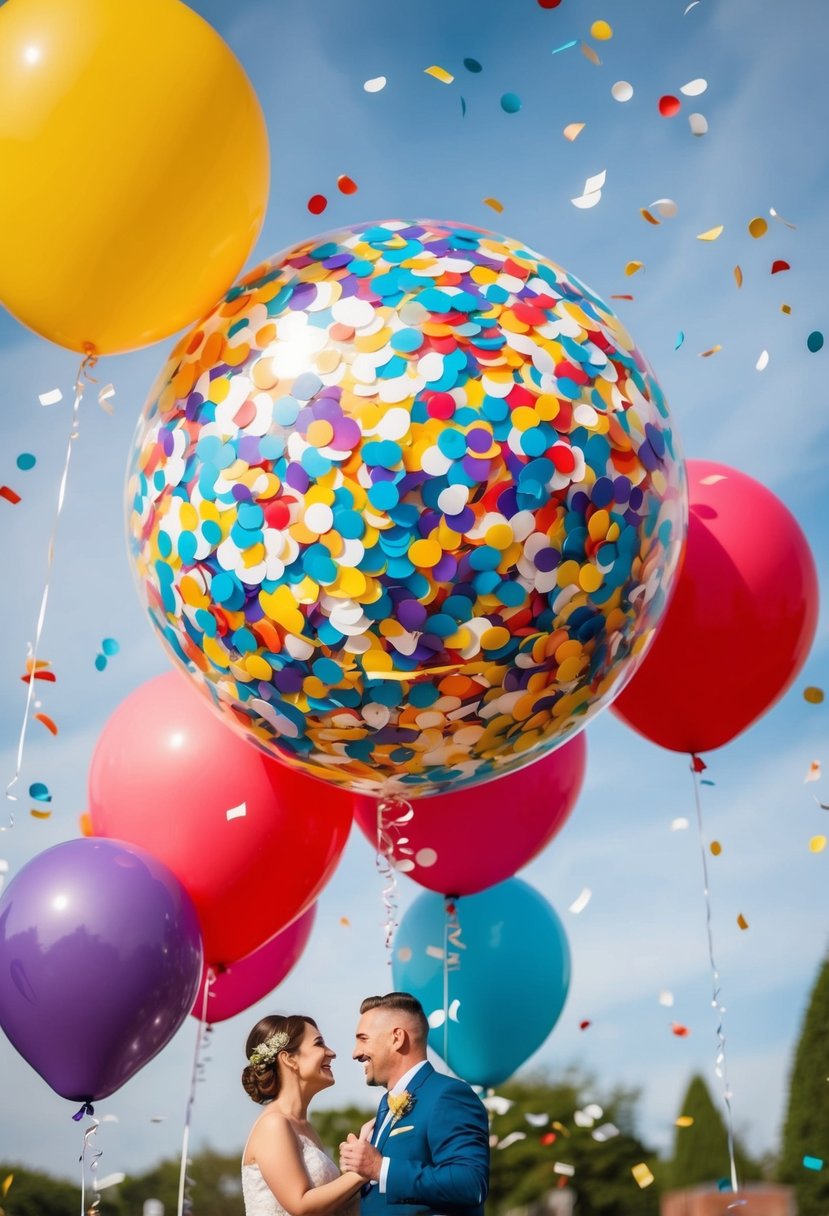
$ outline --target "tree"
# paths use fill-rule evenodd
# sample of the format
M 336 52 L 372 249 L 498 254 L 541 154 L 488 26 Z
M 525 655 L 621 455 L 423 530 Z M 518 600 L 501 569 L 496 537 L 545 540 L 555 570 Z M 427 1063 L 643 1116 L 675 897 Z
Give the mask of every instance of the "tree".
M 43 1216 L 47 1213 L 51 1216 L 78 1216 L 80 1188 L 69 1182 L 55 1179 L 47 1175 L 12 1164 L 0 1164 L 0 1182 L 13 1176 L 6 1195 L 0 1202 L 0 1210 L 7 1216 Z
M 829 1157 L 829 1103 L 827 1099 L 827 1078 L 829 1074 L 829 958 L 823 962 L 812 990 L 795 1053 L 789 1088 L 788 1104 L 783 1133 L 780 1174 L 782 1180 L 793 1184 L 796 1188 L 797 1206 L 800 1216 L 823 1216 L 829 1209 L 829 1164 L 818 1170 L 805 1167 L 803 1163 L 806 1157 L 821 1159 Z
M 691 1126 L 676 1128 L 673 1157 L 668 1173 L 671 1188 L 676 1189 L 715 1182 L 724 1177 L 730 1184 L 730 1164 L 727 1129 L 724 1120 L 714 1104 L 704 1079 L 697 1073 L 692 1078 L 682 1102 L 679 1115 L 694 1119 Z M 739 1182 L 762 1177 L 762 1170 L 750 1157 L 735 1138 L 734 1146 L 735 1162 Z

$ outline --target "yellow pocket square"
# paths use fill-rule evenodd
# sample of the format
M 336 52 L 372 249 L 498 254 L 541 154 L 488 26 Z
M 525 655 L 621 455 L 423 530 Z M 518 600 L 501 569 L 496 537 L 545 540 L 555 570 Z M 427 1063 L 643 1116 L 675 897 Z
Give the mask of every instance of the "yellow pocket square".
M 394 1136 L 404 1132 L 414 1130 L 414 1125 L 408 1125 L 404 1126 L 395 1127 L 390 1131 L 389 1136 Z

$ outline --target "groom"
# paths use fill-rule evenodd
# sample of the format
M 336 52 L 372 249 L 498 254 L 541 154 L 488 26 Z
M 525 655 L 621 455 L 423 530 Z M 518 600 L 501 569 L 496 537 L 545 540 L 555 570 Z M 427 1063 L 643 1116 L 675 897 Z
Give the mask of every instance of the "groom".
M 437 1072 L 426 1059 L 428 1023 L 419 1000 L 407 993 L 394 992 L 367 998 L 362 1002 L 353 1057 L 363 1063 L 367 1084 L 385 1087 L 388 1092 L 381 1098 L 371 1139 L 358 1139 L 353 1133 L 340 1146 L 340 1169 L 354 1170 L 370 1180 L 363 1189 L 361 1216 L 392 1216 L 396 1213 L 440 1214 L 444 1216 L 483 1216 L 489 1176 L 489 1131 L 487 1113 L 479 1098 L 466 1083 Z

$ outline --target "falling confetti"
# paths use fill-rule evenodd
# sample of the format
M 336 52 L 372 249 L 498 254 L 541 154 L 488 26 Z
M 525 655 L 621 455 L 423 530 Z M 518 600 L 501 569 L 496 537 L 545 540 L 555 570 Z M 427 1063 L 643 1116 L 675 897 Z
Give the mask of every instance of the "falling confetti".
M 374 78 L 369 79 L 364 82 L 363 87 L 364 91 L 371 93 L 376 93 L 383 90 L 387 83 L 387 78 L 384 76 L 379 76 Z
M 602 66 L 602 61 L 597 53 L 589 44 L 582 42 L 581 47 L 582 52 L 585 57 L 590 62 L 596 66 Z
M 22 471 L 27 471 L 34 467 L 36 463 L 36 458 L 33 454 L 27 453 L 22 453 L 17 457 L 16 462 L 17 468 Z
M 775 274 L 790 270 L 791 268 L 790 264 L 786 261 L 782 259 L 775 259 L 772 264 L 770 273 Z
M 463 60 L 464 67 L 470 72 L 476 74 L 482 72 L 482 66 L 478 60 L 468 57 Z
M 120 645 L 115 638 L 105 638 L 102 642 L 102 652 L 97 655 L 95 661 L 95 666 L 96 670 L 101 671 L 105 670 L 108 664 L 108 659 L 118 654 L 120 650 Z
M 740 913 L 737 918 L 737 922 L 738 926 L 741 930 L 748 930 L 749 925 L 746 919 L 742 913 Z
M 578 39 L 573 39 L 555 48 L 550 54 L 557 54 L 568 50 L 578 45 Z
M 521 98 L 515 93 L 509 92 L 502 95 L 500 100 L 500 104 L 503 111 L 508 114 L 513 114 L 517 113 L 521 110 L 522 104 Z
M 678 817 L 671 820 L 670 830 L 673 831 L 686 830 L 689 826 L 689 820 L 685 817 Z
M 586 124 L 582 122 L 573 122 L 568 124 L 567 124 L 563 130 L 564 137 L 570 141 L 574 141 L 585 127 Z
M 433 65 L 423 70 L 429 75 L 441 82 L 447 84 L 454 82 L 454 76 L 443 68 L 437 65 Z
M 707 358 L 712 356 L 721 351 L 722 347 L 720 344 L 717 344 L 712 347 L 706 350 L 699 353 L 700 357 Z
M 819 780 L 821 776 L 821 766 L 820 761 L 812 761 L 808 771 L 804 779 L 804 784 L 814 782 Z
M 533 1127 L 538 1128 L 544 1127 L 549 1121 L 549 1113 L 527 1112 L 525 1115 L 525 1119 L 528 1124 Z
M 812 353 L 816 353 L 820 351 L 824 344 L 824 336 L 821 331 L 811 331 L 807 339 L 807 349 Z
M 582 1032 L 591 1026 L 591 1021 L 586 1019 L 579 1022 L 579 1028 Z
M 595 20 L 590 27 L 590 36 L 599 41 L 605 41 L 611 39 L 613 35 L 613 29 L 606 20 Z
M 652 1184 L 655 1179 L 649 1167 L 644 1163 L 640 1163 L 632 1167 L 631 1171 L 634 1179 L 642 1190 Z
M 59 403 L 63 398 L 62 392 L 59 388 L 55 388 L 44 393 L 39 394 L 39 401 L 41 405 L 45 407 Z
M 825 693 L 821 688 L 814 686 L 807 686 L 803 691 L 803 696 L 807 703 L 814 704 L 821 704 L 824 700 Z
M 685 1128 L 693 1126 L 695 1117 L 686 1115 L 680 1115 L 675 1121 L 675 1126 L 682 1128 Z
M 586 181 L 582 195 L 576 198 L 571 199 L 572 204 L 582 209 L 591 208 L 597 204 L 601 198 L 602 191 L 606 178 L 606 171 L 602 170 L 600 173 L 590 177 Z
M 652 225 L 658 226 L 662 223 L 658 218 L 654 217 L 650 211 L 645 208 L 641 208 L 640 213 L 644 219 Z
M 323 194 L 314 194 L 308 200 L 307 204 L 307 209 L 311 214 L 316 215 L 322 214 L 328 206 L 328 200 Z
M 114 387 L 111 383 L 102 387 L 98 393 L 98 404 L 106 413 L 112 416 L 114 412 L 111 404 L 115 397 L 115 391 Z
M 674 1003 L 674 994 L 669 990 L 661 990 L 658 998 L 659 1004 L 665 1007 L 673 1007 Z
M 617 293 L 615 294 L 611 294 L 610 297 L 612 299 L 629 301 L 633 301 L 635 297 L 631 294 L 627 293 Z
M 780 307 L 781 312 L 782 312 L 786 315 L 791 315 L 792 310 L 790 305 L 783 303 Z
M 614 100 L 621 103 L 629 101 L 634 96 L 634 89 L 631 83 L 625 80 L 621 80 L 614 83 L 611 88 L 611 94 Z
M 537 0 L 540 7 L 544 9 L 553 9 L 559 6 L 562 0 Z
M 683 345 L 685 339 L 685 335 L 684 331 L 680 330 L 677 335 L 675 342 L 674 349 L 677 350 Z
M 30 808 L 30 816 L 38 820 L 45 820 L 50 818 L 52 814 L 52 810 L 47 810 L 34 808 Z
M 555 1162 L 553 1166 L 554 1172 L 565 1177 L 572 1177 L 575 1173 L 575 1168 L 572 1164 L 560 1162 Z
M 749 233 L 754 239 L 758 239 L 764 236 L 768 230 L 768 225 L 766 220 L 762 217 L 754 217 L 749 221 L 748 228 Z
M 705 92 L 708 86 L 706 80 L 702 78 L 697 78 L 688 82 L 680 88 L 680 92 L 686 96 L 698 96 Z
M 21 500 L 20 496 L 16 492 L 6 485 L 0 485 L 0 497 L 11 503 L 13 505 L 17 505 Z
M 625 270 L 625 275 L 629 277 L 644 269 L 644 262 L 634 260 L 626 263 Z
M 350 195 L 355 194 L 358 190 L 358 186 L 350 176 L 342 174 L 337 177 L 337 186 L 340 192 L 346 195 Z
M 818 1171 L 822 1169 L 824 1164 L 824 1160 L 813 1156 L 805 1155 L 802 1160 L 802 1163 L 804 1167 L 811 1170 Z
M 503 212 L 504 208 L 503 204 L 497 198 L 491 197 L 483 198 L 483 203 L 499 214 Z
M 711 242 L 717 240 L 724 230 L 724 225 L 720 225 L 698 234 L 697 239 L 703 241 Z
M 710 851 L 713 856 L 720 856 L 722 852 L 722 846 L 720 842 L 716 840 L 710 841 Z
M 496 1148 L 500 1150 L 506 1149 L 513 1144 L 521 1141 L 527 1138 L 526 1133 L 519 1131 L 514 1131 L 497 1142 Z
M 764 349 L 761 353 L 756 362 L 755 367 L 756 371 L 763 371 L 767 367 L 769 360 L 769 351 Z
M 698 137 L 704 136 L 708 131 L 708 123 L 706 118 L 701 113 L 692 113 L 688 115 L 689 126 L 693 136 Z
M 740 266 L 736 265 L 734 268 L 733 273 L 737 287 L 741 289 L 743 282 L 743 274 Z
M 676 217 L 678 210 L 678 205 L 674 200 L 667 198 L 660 198 L 651 203 L 648 210 L 651 213 L 655 212 L 663 218 L 667 219 Z
M 342 927 L 350 927 L 351 925 L 350 919 L 346 916 L 341 916 L 338 923 Z
M 584 910 L 590 901 L 592 894 L 591 890 L 585 887 L 569 907 L 569 911 L 574 914 L 579 914 Z
M 827 837 L 824 835 L 814 835 L 809 841 L 809 851 L 815 854 L 822 852 L 825 848 L 827 843 Z
M 681 103 L 680 99 L 672 95 L 664 95 L 659 99 L 658 106 L 659 113 L 664 117 L 672 117 L 679 113 L 681 107 Z
M 54 737 L 58 734 L 58 728 L 53 719 L 44 713 L 39 712 L 34 715 L 35 720 L 39 721 Z
M 47 786 L 41 782 L 35 782 L 30 785 L 28 791 L 29 797 L 37 801 L 47 803 L 51 802 L 52 796 Z
M 677 1037 L 688 1037 L 690 1033 L 689 1028 L 683 1024 L 674 1022 L 671 1026 L 672 1033 Z

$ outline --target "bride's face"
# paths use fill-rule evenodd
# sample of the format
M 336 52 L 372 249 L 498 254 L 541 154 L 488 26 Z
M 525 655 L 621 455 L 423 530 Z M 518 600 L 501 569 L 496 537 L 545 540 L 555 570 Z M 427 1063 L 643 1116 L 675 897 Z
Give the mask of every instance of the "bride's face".
M 331 1065 L 336 1053 L 326 1044 L 320 1031 L 310 1023 L 306 1023 L 304 1036 L 297 1050 L 294 1054 L 299 1079 L 316 1092 L 329 1087 L 335 1083 Z

